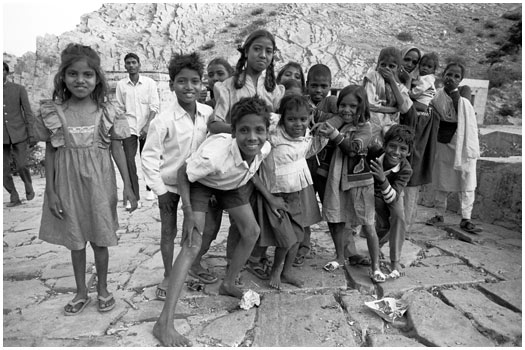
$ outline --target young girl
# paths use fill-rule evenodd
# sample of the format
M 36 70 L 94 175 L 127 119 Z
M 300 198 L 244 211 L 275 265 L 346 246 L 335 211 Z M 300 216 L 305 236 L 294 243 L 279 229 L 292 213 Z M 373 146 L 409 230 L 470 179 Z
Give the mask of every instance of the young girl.
M 351 85 L 341 90 L 337 102 L 339 113 L 344 122 L 340 130 L 336 129 L 327 121 L 321 127 L 319 132 L 330 139 L 336 146 L 333 152 L 329 168 L 323 203 L 323 217 L 327 220 L 329 228 L 336 250 L 336 261 L 330 262 L 325 266 L 326 270 L 331 271 L 344 264 L 345 234 L 345 223 L 354 226 L 361 225 L 367 237 L 367 243 L 372 262 L 371 278 L 376 282 L 384 282 L 386 278 L 379 268 L 379 244 L 374 225 L 374 180 L 365 160 L 367 150 L 372 134 L 369 108 L 365 89 L 361 86 Z
M 260 247 L 276 246 L 272 271 L 269 284 L 272 288 L 280 289 L 282 281 L 302 288 L 304 282 L 294 277 L 292 273 L 292 265 L 296 256 L 299 244 L 304 238 L 304 228 L 319 222 L 321 218 L 319 209 L 313 188 L 312 178 L 305 159 L 320 151 L 327 143 L 327 139 L 312 136 L 308 127 L 310 120 L 310 109 L 308 100 L 302 96 L 293 94 L 283 97 L 279 111 L 280 117 L 275 114 L 269 129 L 269 140 L 272 146 L 272 150 L 261 166 L 260 175 L 262 181 L 266 188 L 275 196 L 282 197 L 289 210 L 283 215 L 288 215 L 294 230 L 281 230 L 277 232 L 271 227 L 280 226 L 269 218 L 272 214 L 268 209 L 264 214 L 262 208 L 262 200 L 258 200 L 259 222 L 261 228 Z
M 272 107 L 272 111 L 276 111 L 284 94 L 284 87 L 276 83 L 274 68 L 274 53 L 277 49 L 275 42 L 274 36 L 266 30 L 261 29 L 251 33 L 245 41 L 244 45 L 238 48 L 241 55 L 237 63 L 233 77 L 228 78 L 221 84 L 216 84 L 214 88 L 214 95 L 218 97 L 214 112 L 208 126 L 211 133 L 231 133 L 230 118 L 230 113 L 231 107 L 243 97 L 252 97 L 256 95 L 264 100 L 268 105 Z
M 304 73 L 300 64 L 296 62 L 289 62 L 284 66 L 282 67 L 277 76 L 277 84 L 283 84 L 289 80 L 293 80 L 298 81 L 301 85 L 302 91 L 305 91 L 305 78 Z
M 233 69 L 227 60 L 221 57 L 218 57 L 211 60 L 207 66 L 208 82 L 208 89 L 206 89 L 210 91 L 210 99 L 204 103 L 214 108 L 218 97 L 214 92 L 215 83 L 224 81 L 234 74 L 234 70 Z
M 107 84 L 100 65 L 100 58 L 94 50 L 87 46 L 69 44 L 61 54 L 61 65 L 54 79 L 53 101 L 43 101 L 37 127 L 39 138 L 46 142 L 46 186 L 39 238 L 50 243 L 62 245 L 70 249 L 77 291 L 76 295 L 64 308 L 65 316 L 80 314 L 91 301 L 85 279 L 86 263 L 86 242 L 90 242 L 94 253 L 97 276 L 98 310 L 103 313 L 114 308 L 116 300 L 107 289 L 108 247 L 117 245 L 116 231 L 119 227 L 116 209 L 117 205 L 117 187 L 112 156 L 116 163 L 124 181 L 124 200 L 130 200 L 132 210 L 137 209 L 137 202 L 133 194 L 120 139 L 129 138 L 129 128 L 125 116 L 118 117 L 106 102 Z
M 375 71 L 371 71 L 367 73 L 364 79 L 364 85 L 367 94 L 370 107 L 370 119 L 372 127 L 372 145 L 377 144 L 381 146 L 384 135 L 390 126 L 399 122 L 399 114 L 407 112 L 412 105 L 407 88 L 399 82 L 398 73 L 401 63 L 401 54 L 399 50 L 393 47 L 388 47 L 381 50 L 378 59 L 378 63 Z
M 446 206 L 448 192 L 459 192 L 462 218 L 460 224 L 461 228 L 470 233 L 482 231 L 471 222 L 471 214 L 475 200 L 476 176 L 476 163 L 480 155 L 477 122 L 474 110 L 468 98 L 470 94 L 470 88 L 458 89 L 459 84 L 464 77 L 466 69 L 464 64 L 456 58 L 446 65 L 443 75 L 444 87 L 438 90 L 435 97 L 431 102 L 431 113 L 439 119 L 439 127 L 437 135 L 437 146 L 432 178 L 436 190 L 435 201 L 436 215 L 426 223 L 431 224 L 443 223 Z

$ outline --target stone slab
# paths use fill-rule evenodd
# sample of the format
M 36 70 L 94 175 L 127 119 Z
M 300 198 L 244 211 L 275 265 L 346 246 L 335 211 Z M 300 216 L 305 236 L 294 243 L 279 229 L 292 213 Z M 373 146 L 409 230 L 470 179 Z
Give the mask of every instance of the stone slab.
M 485 283 L 486 275 L 465 265 L 451 265 L 439 268 L 433 267 L 411 267 L 404 270 L 405 276 L 395 280 L 388 280 L 384 283 L 377 284 L 378 288 L 379 298 L 390 296 L 394 297 L 402 295 L 405 291 L 420 289 L 429 289 L 433 287 L 437 287 L 451 285 L 457 285 L 477 283 Z
M 434 247 L 432 248 L 426 249 L 423 251 L 423 255 L 425 258 L 434 257 L 435 257 L 443 255 L 442 251 L 439 249 Z
M 3 254 L 4 259 L 19 258 L 34 258 L 42 256 L 46 254 L 55 253 L 59 253 L 64 252 L 59 245 L 52 245 L 43 241 L 35 240 L 30 244 L 17 247 L 11 247 L 4 249 Z
M 358 328 L 361 332 L 361 334 L 365 335 L 372 331 L 372 333 L 384 333 L 384 321 L 376 314 L 367 307 L 363 303 L 376 300 L 371 296 L 362 294 L 354 290 L 349 290 L 341 294 L 341 303 L 347 314 L 350 319 L 355 322 L 352 326 Z
M 6 245 L 11 248 L 20 246 L 25 245 L 30 245 L 34 242 L 38 241 L 38 234 L 33 232 L 10 232 L 6 231 L 5 226 L 4 229 L 3 238 L 4 248 Z M 5 217 L 5 211 L 4 213 L 4 219 Z
M 402 335 L 378 334 L 370 334 L 369 337 L 369 343 L 371 347 L 382 347 L 386 348 L 401 347 L 424 347 L 424 345 L 415 340 Z
M 410 266 L 416 262 L 418 258 L 422 251 L 422 249 L 420 246 L 413 243 L 411 241 L 405 240 L 402 249 L 400 261 L 401 265 L 406 267 Z M 381 250 L 383 253 L 387 262 L 390 262 L 390 253 L 389 242 L 383 246 Z
M 488 283 L 480 284 L 479 287 L 482 291 L 486 293 L 496 302 L 511 309 L 512 311 L 522 312 L 522 278 L 517 280 L 503 281 L 495 283 Z
M 24 309 L 28 306 L 43 300 L 48 296 L 49 288 L 45 286 L 42 282 L 36 279 L 20 281 L 3 281 L 3 307 L 4 315 L 16 310 Z
M 136 325 L 124 326 L 120 325 L 116 328 L 112 328 L 111 332 L 115 332 L 118 336 L 118 347 L 147 347 L 149 348 L 161 346 L 159 341 L 155 337 L 152 332 L 155 322 L 144 322 Z M 174 322 L 175 329 L 181 334 L 187 337 L 191 329 L 186 320 L 182 319 L 175 319 Z M 195 346 L 196 341 L 190 337 L 190 338 Z
M 353 333 L 340 306 L 332 295 L 306 295 L 302 294 L 294 295 L 281 293 L 266 295 L 258 310 L 258 316 L 252 346 L 257 347 L 264 347 L 277 346 L 282 347 L 297 346 L 324 347 L 343 346 L 348 347 L 357 346 L 354 339 L 351 335 Z
M 139 252 L 144 249 L 145 245 L 134 243 L 136 244 L 119 244 L 118 246 L 109 248 L 109 264 L 108 268 L 110 273 L 121 272 L 131 272 L 142 262 L 150 258 L 149 256 Z
M 199 335 L 218 341 L 218 343 L 214 341 L 211 343 L 215 346 L 222 346 L 235 347 L 240 345 L 246 336 L 247 332 L 254 327 L 256 314 L 256 309 L 252 309 L 248 310 L 240 310 L 218 318 L 209 323 Z
M 408 292 L 403 298 L 409 302 L 409 307 L 407 313 L 407 317 L 419 342 L 427 346 L 448 347 L 462 346 L 475 347 L 480 347 L 495 346 L 494 342 L 482 335 L 462 313 L 449 306 L 438 298 L 425 291 Z
M 433 266 L 438 267 L 442 267 L 452 265 L 457 265 L 464 264 L 462 260 L 456 257 L 452 256 L 448 256 L 444 255 L 446 256 L 438 256 L 421 259 L 419 262 L 420 265 L 428 267 L 432 267 Z
M 496 276 L 506 280 L 513 279 L 520 279 L 522 275 L 522 254 L 521 249 L 510 250 L 510 249 L 499 250 L 492 247 L 481 245 L 474 245 L 455 240 L 434 241 L 432 245 L 441 249 L 449 254 L 463 258 L 468 264 L 485 270 Z
M 61 348 L 68 347 L 114 347 L 118 346 L 118 339 L 114 336 L 100 336 L 84 337 L 66 338 L 68 339 L 60 338 L 48 338 L 43 335 L 37 338 L 30 338 L 3 339 L 3 346 L 6 347 L 61 347 Z
M 480 292 L 474 289 L 468 289 L 466 290 L 461 289 L 457 290 L 443 290 L 441 293 L 448 303 L 452 305 L 472 320 L 473 320 L 479 330 L 486 334 L 488 334 L 499 343 L 517 340 L 522 334 L 522 320 L 521 313 L 517 313 L 510 310 L 490 301 Z
M 54 263 L 58 258 L 59 254 L 51 253 L 53 254 L 46 254 L 37 258 L 33 259 L 11 259 L 8 264 L 4 264 L 3 269 L 3 276 L 4 280 L 6 279 L 23 280 L 31 279 L 42 276 L 42 271 L 49 265 Z M 73 274 L 72 268 L 70 265 L 71 274 Z
M 417 223 L 412 226 L 412 230 L 409 234 L 409 240 L 419 245 L 423 245 L 429 241 L 434 241 L 445 240 L 448 236 L 446 232 L 436 227 L 430 226 L 423 224 Z
M 353 265 L 355 266 L 348 265 L 344 265 L 347 272 L 349 281 L 348 280 L 349 288 L 355 289 L 361 293 L 371 295 L 377 295 L 377 293 L 375 285 L 369 276 L 370 272 L 370 266 L 365 266 Z

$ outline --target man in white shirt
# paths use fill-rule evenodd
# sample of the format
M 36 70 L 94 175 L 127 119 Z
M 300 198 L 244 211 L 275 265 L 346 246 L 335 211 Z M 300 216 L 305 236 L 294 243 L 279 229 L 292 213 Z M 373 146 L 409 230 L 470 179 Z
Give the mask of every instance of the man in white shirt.
M 151 121 L 159 111 L 159 97 L 156 84 L 154 80 L 139 74 L 141 65 L 139 57 L 133 53 L 129 53 L 124 57 L 125 67 L 130 76 L 121 80 L 117 83 L 116 92 L 117 107 L 121 113 L 125 114 L 128 120 L 130 126 L 131 136 L 123 141 L 123 146 L 126 157 L 133 190 L 138 201 L 140 199 L 137 170 L 135 159 L 138 143 L 140 153 L 142 153 L 148 131 L 149 125 Z M 146 187 L 147 193 L 147 200 L 154 200 L 155 196 L 149 187 Z

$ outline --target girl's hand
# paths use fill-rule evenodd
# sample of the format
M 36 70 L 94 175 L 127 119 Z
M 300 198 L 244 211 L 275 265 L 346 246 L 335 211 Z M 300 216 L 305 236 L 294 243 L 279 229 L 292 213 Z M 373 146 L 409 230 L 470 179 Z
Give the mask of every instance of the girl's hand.
M 385 80 L 386 81 L 390 83 L 394 83 L 396 82 L 396 78 L 394 72 L 391 70 L 387 68 L 378 67 L 378 71 Z
M 63 209 L 61 202 L 57 194 L 55 193 L 51 193 L 53 194 L 48 195 L 48 206 L 52 214 L 59 219 L 62 220 L 64 219 L 63 215 L 65 215 Z
M 384 173 L 382 160 L 378 158 L 374 159 L 376 160 L 371 160 L 370 163 L 371 172 L 373 175 L 375 179 L 382 183 L 386 180 L 385 174 Z
M 324 123 L 315 123 L 313 127 L 311 129 L 311 134 L 315 136 L 320 135 L 320 130 Z
M 281 212 L 279 211 L 288 211 L 288 206 L 287 204 L 282 197 L 275 196 L 271 195 L 271 196 L 268 200 L 270 206 L 273 213 L 280 218 L 282 218 Z
M 132 187 L 127 186 L 127 188 L 125 185 L 123 192 L 124 201 L 129 201 L 131 208 L 129 209 L 127 209 L 127 211 L 132 212 L 135 210 L 136 210 L 138 205 L 137 200 L 131 188 Z
M 192 248 L 193 244 L 193 230 L 199 232 L 196 226 L 195 220 L 191 206 L 186 206 L 188 207 L 183 208 L 183 229 L 182 236 L 180 244 L 181 248 L 187 239 L 188 242 L 188 247 Z
M 401 66 L 399 69 L 398 74 L 401 81 L 406 83 L 407 82 L 408 82 L 410 78 L 410 74 Z
M 333 133 L 335 129 L 333 126 L 326 122 L 323 122 L 319 129 L 319 134 L 324 137 L 329 138 L 332 133 Z

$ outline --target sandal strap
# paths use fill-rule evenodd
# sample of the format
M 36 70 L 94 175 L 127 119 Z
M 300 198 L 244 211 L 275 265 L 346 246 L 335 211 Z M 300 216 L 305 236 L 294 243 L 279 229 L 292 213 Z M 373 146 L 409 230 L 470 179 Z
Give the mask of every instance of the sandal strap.
M 113 298 L 113 294 L 111 293 L 106 297 L 98 296 L 97 298 L 98 300 L 103 302 L 106 303 L 112 299 Z

